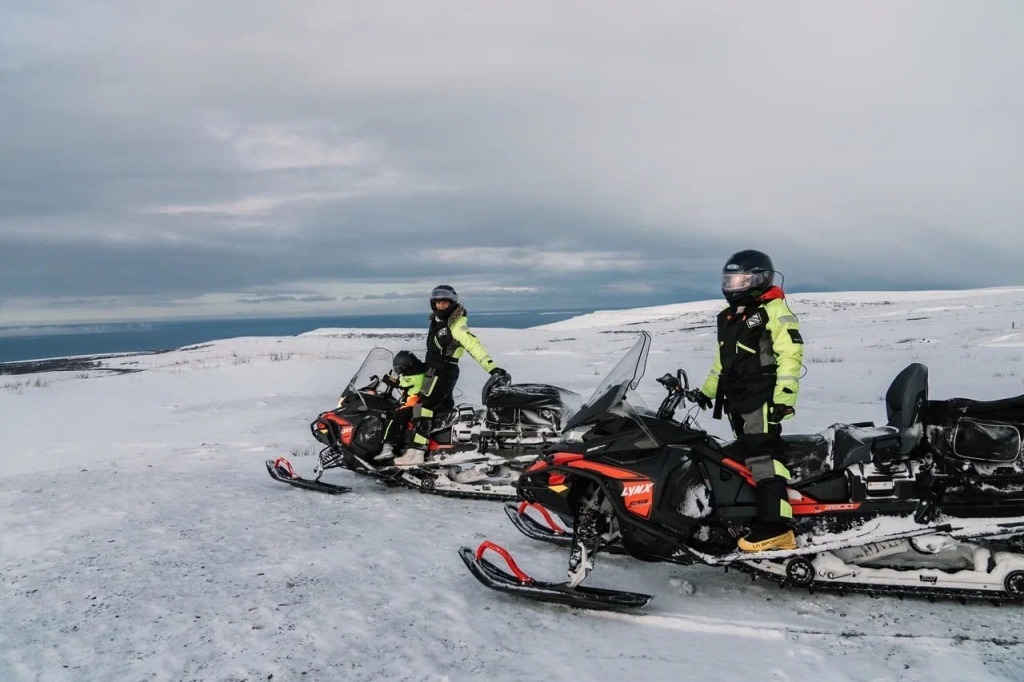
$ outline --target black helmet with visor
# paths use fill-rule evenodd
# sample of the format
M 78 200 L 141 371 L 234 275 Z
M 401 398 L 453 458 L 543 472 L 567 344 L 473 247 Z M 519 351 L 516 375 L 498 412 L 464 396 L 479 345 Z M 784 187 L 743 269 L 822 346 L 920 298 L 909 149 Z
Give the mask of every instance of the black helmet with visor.
M 438 285 L 431 291 L 430 302 L 431 308 L 435 314 L 445 316 L 450 313 L 451 309 L 459 303 L 459 296 L 451 285 Z M 446 311 L 440 311 L 437 306 L 437 301 L 448 301 L 450 305 Z
M 727 301 L 733 305 L 747 301 L 753 301 L 765 293 L 772 284 L 774 277 L 774 268 L 770 257 L 761 251 L 751 250 L 743 250 L 732 255 L 726 263 L 722 271 L 722 292 Z

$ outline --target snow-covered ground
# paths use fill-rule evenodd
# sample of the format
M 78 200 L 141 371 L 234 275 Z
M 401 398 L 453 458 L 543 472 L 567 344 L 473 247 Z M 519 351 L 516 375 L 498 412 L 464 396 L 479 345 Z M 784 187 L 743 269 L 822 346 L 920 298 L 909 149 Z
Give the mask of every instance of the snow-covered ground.
M 319 411 L 333 407 L 341 389 L 370 347 L 421 349 L 424 330 L 322 330 L 298 337 L 233 339 L 165 354 L 126 356 L 107 364 L 138 372 L 87 371 L 0 377 L 0 528 L 0 680 L 576 680 L 681 679 L 732 680 L 1024 680 L 1024 607 L 803 593 L 710 568 L 670 566 L 602 555 L 589 584 L 657 594 L 650 607 L 632 614 L 591 612 L 522 600 L 487 590 L 471 577 L 456 554 L 459 547 L 492 538 L 509 548 L 528 572 L 543 578 L 562 579 L 566 551 L 529 541 L 508 524 L 499 502 L 449 500 L 384 486 L 336 469 L 324 478 L 356 488 L 351 495 L 329 496 L 288 487 L 268 478 L 262 461 L 282 453 L 308 476 L 317 450 L 307 426 Z M 932 397 L 998 398 L 1024 393 L 1024 287 L 957 292 L 815 294 L 790 296 L 807 344 L 798 413 L 786 432 L 813 432 L 839 421 L 885 421 L 882 397 L 895 373 L 912 361 L 929 365 Z M 642 394 L 655 406 L 661 392 L 653 378 L 680 366 L 701 383 L 712 359 L 717 300 L 627 311 L 602 312 L 526 330 L 476 329 L 486 346 L 516 380 L 557 384 L 587 395 L 643 329 L 654 337 Z M 460 386 L 466 402 L 477 403 L 485 374 L 466 357 Z M 727 436 L 726 426 L 703 415 L 702 424 L 716 435 Z

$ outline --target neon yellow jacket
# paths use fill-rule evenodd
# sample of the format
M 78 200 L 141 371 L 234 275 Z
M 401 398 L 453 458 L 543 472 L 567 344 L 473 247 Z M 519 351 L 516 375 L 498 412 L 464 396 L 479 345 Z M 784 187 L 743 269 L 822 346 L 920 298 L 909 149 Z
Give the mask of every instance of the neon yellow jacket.
M 493 370 L 497 365 L 478 338 L 469 330 L 467 313 L 461 305 L 457 305 L 445 321 L 435 315 L 431 315 L 431 325 L 428 331 L 426 361 L 429 366 L 440 362 L 455 363 L 467 352 L 477 361 L 486 372 Z
M 712 368 L 701 390 L 707 397 L 723 402 L 727 412 L 750 412 L 767 403 L 795 407 L 802 368 L 803 343 L 797 319 L 790 309 L 780 288 L 772 287 L 752 305 L 726 308 L 718 315 L 718 348 Z

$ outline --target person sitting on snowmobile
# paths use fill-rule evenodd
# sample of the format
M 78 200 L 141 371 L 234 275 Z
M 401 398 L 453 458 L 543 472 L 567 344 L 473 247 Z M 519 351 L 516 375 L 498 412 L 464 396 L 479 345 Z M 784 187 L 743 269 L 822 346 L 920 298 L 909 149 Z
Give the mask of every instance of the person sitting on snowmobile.
M 406 435 L 411 421 L 416 413 L 427 367 L 415 354 L 407 350 L 402 350 L 393 357 L 392 373 L 384 378 L 385 383 L 402 389 L 401 405 L 390 416 L 385 427 L 382 451 L 373 458 L 378 462 L 393 459 L 397 450 L 403 448 L 407 439 L 411 437 Z
M 782 453 L 781 422 L 794 416 L 802 363 L 803 343 L 797 319 L 786 303 L 783 289 L 773 285 L 774 269 L 768 254 L 754 250 L 742 250 L 730 257 L 722 270 L 722 292 L 729 305 L 717 316 L 718 351 L 698 401 L 701 408 L 714 407 L 713 418 L 720 419 L 724 409 L 737 440 L 728 447 L 733 457 L 748 466 L 755 481 L 757 501 L 757 520 L 750 532 L 738 541 L 738 548 L 748 552 L 797 548 L 792 527 L 792 510 L 785 490 L 790 473 L 777 457 Z
M 393 460 L 394 466 L 413 466 L 423 463 L 428 444 L 432 418 L 436 410 L 454 408 L 453 392 L 459 376 L 458 360 L 467 352 L 491 375 L 486 387 L 499 383 L 509 383 L 511 379 L 508 373 L 496 364 L 477 337 L 469 330 L 467 312 L 461 304 L 454 288 L 448 285 L 439 285 L 433 289 L 430 297 L 431 313 L 426 345 L 426 371 L 416 411 L 412 418 L 414 426 L 405 453 Z

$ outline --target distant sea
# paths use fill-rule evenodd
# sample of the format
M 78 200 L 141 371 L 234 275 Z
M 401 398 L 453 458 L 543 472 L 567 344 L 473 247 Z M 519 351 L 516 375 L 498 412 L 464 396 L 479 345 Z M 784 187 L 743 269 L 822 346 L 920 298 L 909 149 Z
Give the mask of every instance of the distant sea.
M 428 312 L 406 314 L 284 318 L 226 319 L 87 324 L 48 326 L 0 327 L 0 363 L 51 358 L 174 349 L 215 340 L 249 336 L 291 336 L 321 328 L 394 328 L 427 330 Z M 470 312 L 470 328 L 508 328 L 521 329 L 555 322 L 591 312 L 587 310 L 571 311 Z

